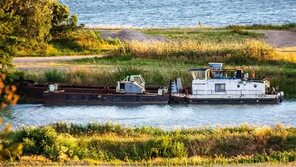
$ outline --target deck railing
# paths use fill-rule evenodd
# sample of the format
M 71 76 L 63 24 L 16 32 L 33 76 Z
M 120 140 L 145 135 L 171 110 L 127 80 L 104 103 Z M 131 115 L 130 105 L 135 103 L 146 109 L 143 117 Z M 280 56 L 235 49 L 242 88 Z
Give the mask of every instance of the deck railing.
M 214 90 L 193 90 L 192 93 L 194 95 L 260 95 L 265 93 L 259 90 L 227 90 L 223 92 L 217 92 Z

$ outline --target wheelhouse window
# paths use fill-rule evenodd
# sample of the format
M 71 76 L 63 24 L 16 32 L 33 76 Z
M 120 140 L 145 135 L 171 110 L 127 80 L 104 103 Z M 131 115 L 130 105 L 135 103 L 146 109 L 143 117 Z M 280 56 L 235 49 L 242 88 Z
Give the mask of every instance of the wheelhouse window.
M 215 84 L 215 92 L 225 92 L 226 90 L 225 84 Z
M 207 70 L 192 70 L 191 72 L 193 79 L 205 80 L 207 76 L 208 72 Z

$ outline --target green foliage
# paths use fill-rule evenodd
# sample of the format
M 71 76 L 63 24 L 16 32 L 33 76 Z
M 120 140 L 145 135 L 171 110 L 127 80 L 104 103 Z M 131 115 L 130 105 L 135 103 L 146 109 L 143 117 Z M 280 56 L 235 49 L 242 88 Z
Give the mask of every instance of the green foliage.
M 56 36 L 64 34 L 69 32 L 74 31 L 78 29 L 77 22 L 78 22 L 78 18 L 77 15 L 70 15 L 70 11 L 68 7 L 66 5 L 62 4 L 57 1 L 55 1 L 52 6 L 53 16 L 52 16 L 50 33 L 52 36 Z
M 18 40 L 16 36 L 15 31 L 16 27 L 20 25 L 20 19 L 16 16 L 12 15 L 15 13 L 13 11 L 9 11 L 12 5 L 13 1 L 12 0 L 8 0 L 6 1 L 1 1 L 0 4 L 0 57 L 1 71 L 3 72 L 7 72 L 13 67 L 12 62 L 12 56 L 15 55 L 15 44 L 16 46 Z
M 106 163 L 115 161 L 124 162 L 141 162 L 156 161 L 157 164 L 165 164 L 169 162 L 175 164 L 202 164 L 249 163 L 272 162 L 294 162 L 296 159 L 295 140 L 296 132 L 295 128 L 287 128 L 280 125 L 276 125 L 272 127 L 258 127 L 243 125 L 239 127 L 227 128 L 186 129 L 182 130 L 174 130 L 166 131 L 156 128 L 149 127 L 129 128 L 118 125 L 107 124 L 103 125 L 97 124 L 80 125 L 60 123 L 49 126 L 34 128 L 26 128 L 22 130 L 18 130 L 10 133 L 5 141 L 8 144 L 18 142 L 23 142 L 24 148 L 24 155 L 34 156 L 41 155 L 54 161 L 65 161 L 91 159 L 106 162 Z
M 296 23 L 289 23 L 285 24 L 279 25 L 265 24 L 262 25 L 262 24 L 245 25 L 231 25 L 226 27 L 226 29 L 241 29 L 258 30 L 287 30 L 296 29 Z
M 64 80 L 64 74 L 62 72 L 55 69 L 53 70 L 49 70 L 44 72 L 45 77 L 47 82 L 63 82 Z
M 52 5 L 52 1 L 48 0 L 24 0 L 20 1 L 14 1 L 10 8 L 7 9 L 7 11 L 14 11 L 13 15 L 20 18 L 20 22 L 21 26 L 17 27 L 15 34 L 20 37 L 25 39 L 28 42 L 35 40 L 42 43 L 50 39 L 49 32 L 51 28 L 51 22 L 52 10 L 50 9 Z
M 262 34 L 255 32 L 248 31 L 247 33 L 236 33 L 233 29 L 227 28 L 223 28 L 219 29 L 211 28 L 175 28 L 171 29 L 146 29 L 142 31 L 151 35 L 154 35 L 166 37 L 173 40 L 194 40 L 201 43 L 207 43 L 209 42 L 214 44 L 221 43 L 240 43 L 246 40 L 247 39 L 260 39 L 261 36 L 262 38 Z
M 48 46 L 48 41 L 52 40 L 52 36 L 57 36 L 62 34 L 66 34 L 74 31 L 79 28 L 77 25 L 78 18 L 75 14 L 71 16 L 68 7 L 62 4 L 57 0 L 19 0 L 15 1 L 11 0 L 0 1 L 0 52 L 1 62 L 2 66 L 11 66 L 11 56 L 14 56 L 19 53 L 24 54 L 32 54 L 32 52 L 36 54 L 47 54 L 47 52 L 52 53 L 52 49 Z

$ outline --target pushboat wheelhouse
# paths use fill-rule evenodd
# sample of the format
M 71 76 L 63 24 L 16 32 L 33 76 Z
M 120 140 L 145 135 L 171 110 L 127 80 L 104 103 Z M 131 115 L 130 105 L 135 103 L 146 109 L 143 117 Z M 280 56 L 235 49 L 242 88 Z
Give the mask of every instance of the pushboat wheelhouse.
M 270 81 L 266 79 L 260 80 L 254 80 L 254 77 L 250 78 L 248 73 L 244 73 L 242 69 L 229 70 L 222 68 L 223 64 L 221 63 L 209 63 L 209 68 L 198 68 L 190 70 L 193 78 L 192 83 L 192 91 L 191 95 L 186 95 L 190 103 L 215 103 L 219 104 L 224 103 L 240 103 L 265 103 L 269 104 L 282 102 L 283 98 L 283 92 L 280 92 L 274 88 L 270 88 Z

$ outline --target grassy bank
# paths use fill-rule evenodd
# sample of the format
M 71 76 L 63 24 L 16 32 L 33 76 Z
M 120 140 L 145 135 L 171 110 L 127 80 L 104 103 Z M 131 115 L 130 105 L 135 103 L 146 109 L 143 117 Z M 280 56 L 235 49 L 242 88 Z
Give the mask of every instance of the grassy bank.
M 225 27 L 228 29 L 239 29 L 256 30 L 296 30 L 296 23 L 289 23 L 280 25 L 270 24 L 261 24 L 245 25 L 232 25 Z
M 17 56 L 48 56 L 71 55 L 77 55 L 94 54 L 103 53 L 114 50 L 119 47 L 119 40 L 113 40 L 109 39 L 104 41 L 100 36 L 101 29 L 91 28 L 84 28 L 63 35 L 54 37 L 47 43 L 40 45 L 40 43 L 31 43 L 27 45 L 22 45 L 18 46 L 17 51 Z M 224 42 L 235 44 L 236 43 L 240 43 L 248 39 L 252 39 L 259 40 L 263 38 L 263 34 L 257 32 L 252 30 L 296 30 L 296 23 L 289 23 L 291 24 L 275 25 L 232 25 L 225 27 L 214 28 L 212 27 L 179 28 L 159 29 L 140 29 L 138 30 L 147 34 L 162 36 L 175 40 L 192 40 L 200 42 L 217 43 L 226 43 Z M 229 45 L 231 48 L 231 44 Z
M 100 37 L 100 32 L 86 29 L 81 29 L 76 31 L 70 32 L 57 37 L 55 37 L 48 42 L 41 45 L 36 43 L 36 45 L 32 44 L 29 46 L 25 45 L 21 45 L 16 48 L 16 56 L 20 57 L 31 56 L 51 56 L 72 55 L 76 55 L 97 54 L 109 52 L 116 49 L 120 46 L 120 41 L 116 40 L 108 39 L 110 40 L 105 40 Z
M 50 126 L 34 128 L 27 128 L 10 133 L 4 142 L 7 145 L 19 142 L 23 144 L 23 154 L 18 158 L 25 162 L 32 162 L 37 161 L 46 163 L 54 161 L 63 162 L 71 161 L 84 164 L 122 164 L 189 165 L 222 164 L 243 164 L 267 162 L 270 163 L 280 163 L 295 162 L 296 158 L 296 129 L 285 127 L 278 125 L 271 127 L 259 127 L 244 125 L 239 127 L 225 128 L 213 128 L 191 129 L 165 131 L 157 128 L 147 127 L 133 128 L 129 128 L 118 125 L 104 124 L 106 125 L 90 124 L 86 126 L 76 125 L 69 125 L 61 123 Z

